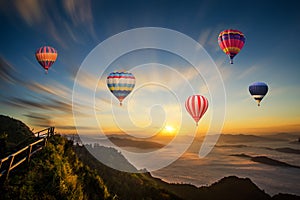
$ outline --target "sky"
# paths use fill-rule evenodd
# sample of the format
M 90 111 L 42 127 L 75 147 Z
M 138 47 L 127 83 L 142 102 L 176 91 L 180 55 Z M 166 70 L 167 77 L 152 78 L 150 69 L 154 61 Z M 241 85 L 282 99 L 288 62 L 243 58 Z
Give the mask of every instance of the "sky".
M 149 137 L 161 132 L 173 134 L 188 134 L 196 130 L 201 134 L 206 132 L 215 123 L 212 115 L 223 115 L 222 110 L 218 111 L 218 104 L 225 104 L 225 109 L 222 133 L 242 133 L 265 134 L 277 132 L 299 132 L 300 128 L 300 80 L 298 36 L 300 29 L 300 5 L 295 1 L 283 1 L 279 2 L 269 1 L 232 2 L 215 0 L 209 1 L 127 1 L 55 0 L 51 1 L 41 0 L 14 0 L 10 1 L 0 0 L 1 45 L 0 52 L 0 102 L 1 114 L 22 120 L 32 129 L 37 130 L 50 126 L 55 126 L 58 133 L 75 133 L 76 129 L 90 133 L 96 133 L 100 129 L 90 122 L 93 117 L 101 124 L 101 130 L 106 134 L 128 133 L 138 137 Z M 222 89 L 213 84 L 213 80 L 220 75 L 208 77 L 208 82 L 186 60 L 173 53 L 158 49 L 140 49 L 120 56 L 102 70 L 103 74 L 87 73 L 79 75 L 79 69 L 87 63 L 92 63 L 99 68 L 104 67 L 100 59 L 93 61 L 89 60 L 103 42 L 122 32 L 142 27 L 154 27 L 168 29 L 184 34 L 200 44 L 207 55 L 207 60 L 211 60 L 220 74 L 226 95 L 225 101 L 212 97 L 214 92 Z M 105 81 L 109 73 L 116 70 L 127 70 L 133 72 L 136 78 L 135 90 L 125 99 L 123 107 L 119 107 L 118 102 L 108 90 Z M 246 38 L 245 46 L 235 58 L 233 65 L 229 64 L 228 58 L 218 46 L 217 37 L 220 32 L 230 28 L 237 29 L 243 32 Z M 197 127 L 184 108 L 185 98 L 195 93 L 205 95 L 212 104 Z M 35 51 L 43 45 L 53 46 L 58 52 L 58 57 L 47 75 L 36 60 Z M 269 91 L 258 108 L 247 87 L 256 80 L 266 82 L 269 86 Z M 94 92 L 95 99 L 94 114 L 87 113 L 86 94 L 82 92 L 79 101 L 72 104 L 73 91 L 75 82 L 87 92 Z M 166 37 L 158 41 L 163 45 L 170 45 Z M 73 112 L 77 115 L 81 123 L 75 123 Z M 180 49 L 184 44 L 174 43 L 173 46 Z M 115 53 L 119 46 L 107 50 Z M 130 45 L 129 41 L 123 41 L 122 45 Z M 137 40 L 148 40 L 142 36 Z M 205 70 L 211 70 L 208 66 Z

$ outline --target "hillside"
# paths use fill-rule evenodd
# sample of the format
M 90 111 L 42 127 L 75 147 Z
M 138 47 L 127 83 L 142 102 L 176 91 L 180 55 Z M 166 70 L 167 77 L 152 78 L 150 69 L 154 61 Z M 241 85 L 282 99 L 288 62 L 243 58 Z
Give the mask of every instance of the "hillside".
M 2 115 L 0 115 L 0 158 L 4 157 L 9 153 L 14 152 L 15 149 L 19 149 L 20 147 L 24 146 L 34 140 L 34 135 L 29 128 L 29 127 L 22 122 L 16 119 L 14 119 L 10 117 Z
M 50 139 L 45 149 L 38 153 L 38 155 L 34 156 L 29 166 L 30 167 L 23 166 L 12 173 L 8 181 L 1 186 L 0 199 L 112 199 L 113 195 L 109 192 L 101 177 L 93 170 L 78 160 L 72 148 L 72 143 L 68 141 L 64 138 L 58 135 L 56 135 Z
M 77 146 L 75 149 L 76 153 L 81 161 L 86 164 L 91 168 L 95 169 L 97 173 L 101 176 L 108 187 L 109 191 L 114 191 L 117 196 L 121 199 L 175 199 L 181 199 L 157 184 L 151 176 L 147 173 L 132 173 L 122 172 L 108 167 L 97 160 L 90 154 L 88 150 L 84 147 Z M 126 166 L 132 171 L 133 166 L 115 149 L 106 147 L 96 146 L 97 152 L 101 153 L 100 152 L 108 158 L 112 158 L 107 161 L 121 165 Z

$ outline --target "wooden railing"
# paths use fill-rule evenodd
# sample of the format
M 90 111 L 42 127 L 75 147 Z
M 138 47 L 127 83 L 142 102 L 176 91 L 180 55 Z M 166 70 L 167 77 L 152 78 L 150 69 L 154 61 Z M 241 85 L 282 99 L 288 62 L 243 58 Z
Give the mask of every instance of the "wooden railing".
M 40 131 L 34 134 L 37 138 L 41 138 L 38 140 L 21 149 L 14 153 L 0 160 L 0 178 L 3 177 L 5 181 L 8 178 L 10 171 L 17 167 L 24 162 L 29 163 L 31 156 L 33 155 L 45 147 L 49 138 L 50 137 L 54 135 L 54 127 L 50 127 L 48 128 Z
M 56 127 L 50 127 L 45 129 L 44 129 L 37 132 L 35 134 L 36 137 L 47 137 L 48 135 L 48 137 L 54 134 L 54 128 Z

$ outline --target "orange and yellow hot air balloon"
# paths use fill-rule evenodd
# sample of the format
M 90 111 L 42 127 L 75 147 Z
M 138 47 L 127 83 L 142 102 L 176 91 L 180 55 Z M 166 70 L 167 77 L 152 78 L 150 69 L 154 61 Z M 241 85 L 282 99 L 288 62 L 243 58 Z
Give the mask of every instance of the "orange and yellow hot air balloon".
M 51 66 L 56 60 L 58 55 L 56 50 L 52 47 L 48 46 L 43 46 L 38 49 L 35 54 L 37 60 L 41 66 L 45 69 L 45 70 L 47 74 L 48 70 Z

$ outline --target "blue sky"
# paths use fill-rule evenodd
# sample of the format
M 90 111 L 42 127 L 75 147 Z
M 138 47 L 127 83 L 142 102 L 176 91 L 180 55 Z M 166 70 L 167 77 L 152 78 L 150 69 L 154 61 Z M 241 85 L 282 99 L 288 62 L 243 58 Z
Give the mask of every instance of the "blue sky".
M 282 2 L 266 1 L 237 2 L 219 1 L 112 1 L 66 0 L 62 1 L 14 0 L 10 1 L 0 1 L 1 44 L 0 53 L 0 98 L 1 114 L 24 120 L 31 128 L 38 129 L 45 126 L 54 125 L 62 132 L 72 131 L 74 127 L 72 111 L 72 90 L 77 71 L 84 60 L 95 47 L 111 36 L 130 29 L 144 27 L 162 27 L 180 32 L 199 42 L 215 62 L 223 78 L 227 98 L 226 105 L 226 116 L 223 133 L 247 132 L 252 133 L 299 131 L 300 109 L 299 111 L 300 81 L 298 35 L 300 31 L 300 19 L 299 6 L 296 1 L 286 1 Z M 135 126 L 124 127 L 137 132 L 147 130 L 151 132 L 159 130 L 168 123 L 177 129 L 178 124 L 188 131 L 193 122 L 182 108 L 183 117 L 172 119 L 173 114 L 178 111 L 172 99 L 167 100 L 169 94 L 164 94 L 154 86 L 152 97 L 147 90 L 147 95 L 132 95 L 127 101 Z M 120 65 L 133 67 L 145 63 L 154 62 L 164 64 L 178 71 L 188 78 L 191 84 L 201 83 L 196 92 L 205 92 L 205 85 L 200 77 L 193 77 L 193 71 L 184 61 L 173 55 L 157 50 L 145 50 L 124 56 L 114 62 L 106 71 L 114 70 Z M 230 65 L 227 57 L 218 46 L 217 37 L 221 31 L 232 27 L 243 32 L 246 37 L 245 46 L 235 59 L 234 64 Z M 44 45 L 50 45 L 57 49 L 59 56 L 46 76 L 36 60 L 34 54 L 36 49 Z M 248 85 L 256 81 L 263 81 L 269 84 L 270 90 L 259 109 L 248 92 Z M 166 107 L 164 113 L 162 107 L 154 107 L 149 115 L 141 115 L 137 111 L 143 107 L 132 107 L 136 100 L 151 107 L 156 103 L 154 96 L 162 98 Z M 164 72 L 159 66 L 152 65 L 147 69 L 139 68 L 147 74 L 158 77 L 171 70 L 166 67 Z M 106 102 L 104 110 L 98 112 L 99 120 L 111 120 L 110 110 Z M 111 94 L 102 90 L 95 96 L 107 102 L 111 102 Z M 176 85 L 176 73 L 168 77 L 175 92 L 180 91 Z M 202 119 L 203 131 L 209 126 L 210 112 Z M 105 127 L 110 132 L 119 131 L 111 121 L 107 121 Z M 83 83 L 89 85 L 96 75 L 90 74 Z M 114 110 L 117 105 L 116 99 L 112 99 Z M 165 116 L 160 121 L 158 116 Z M 182 106 L 184 102 L 179 102 Z M 87 126 L 82 128 L 92 128 Z

